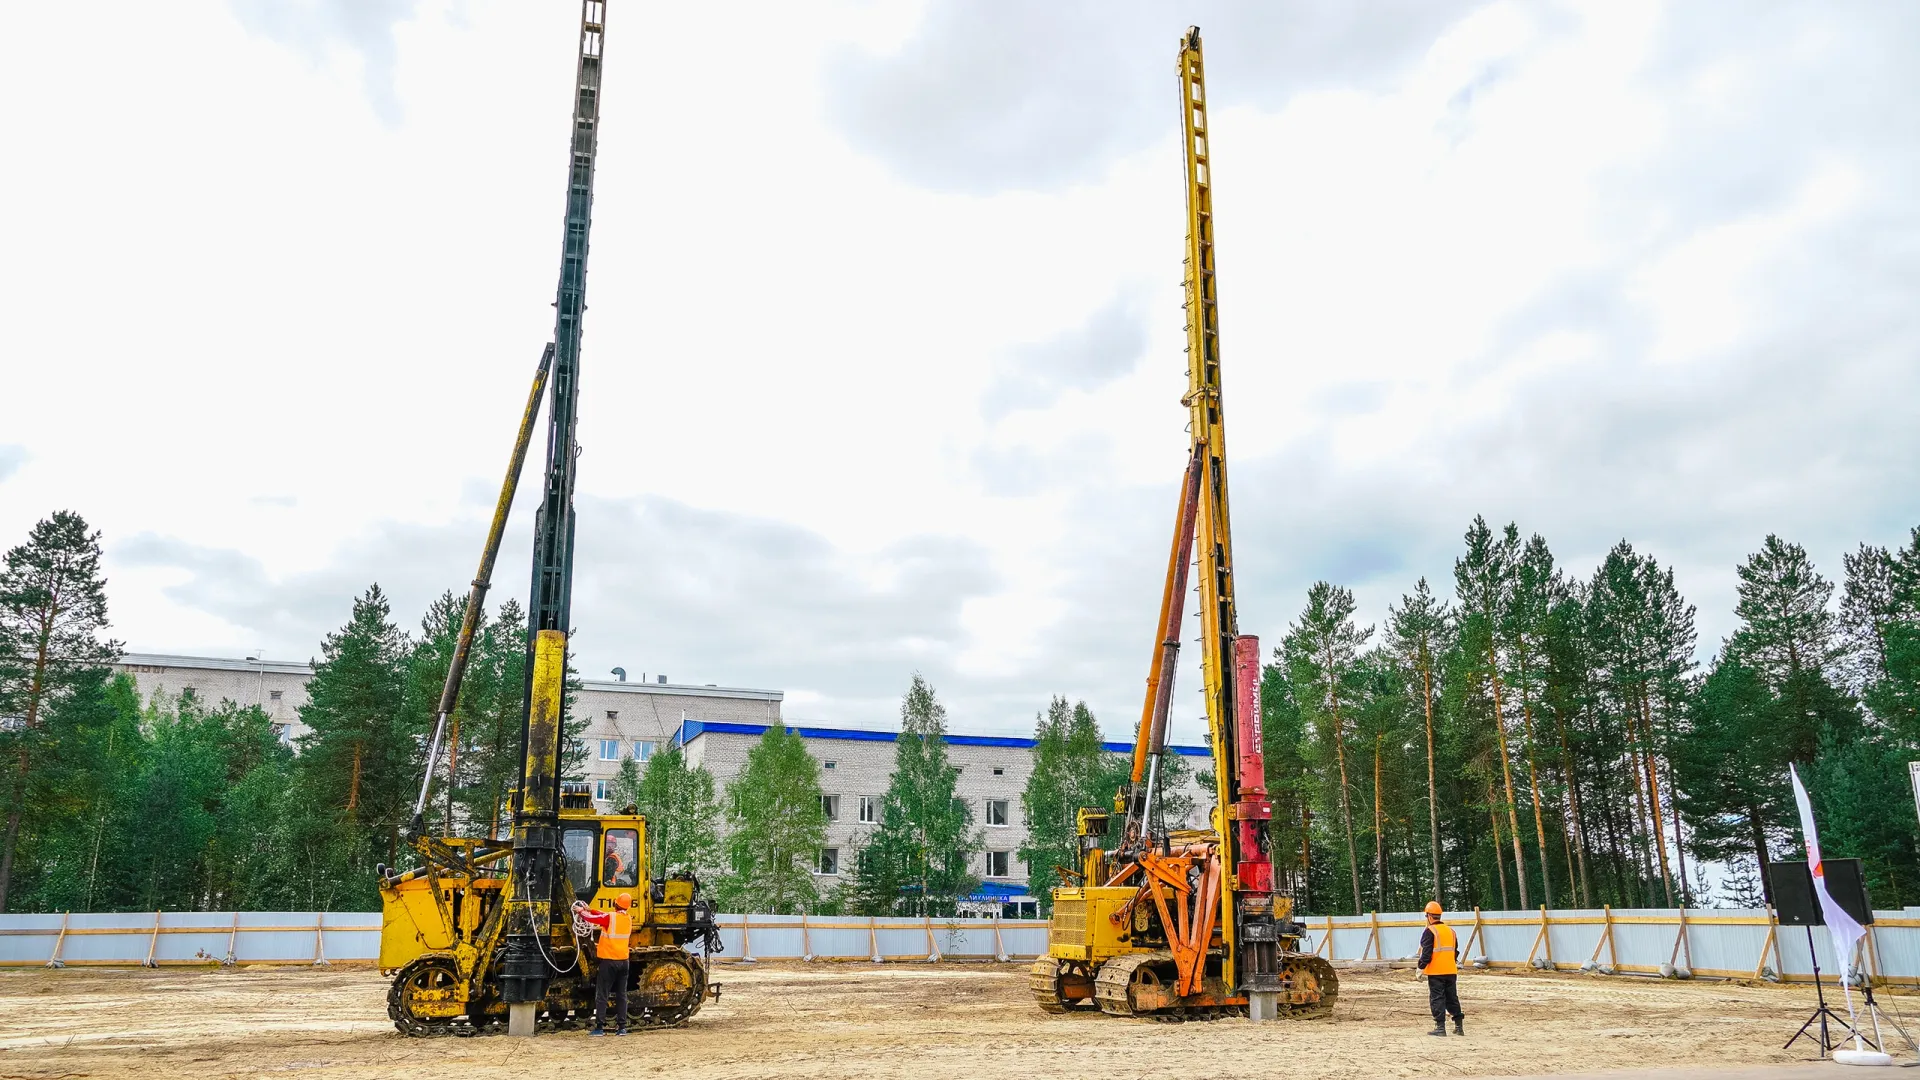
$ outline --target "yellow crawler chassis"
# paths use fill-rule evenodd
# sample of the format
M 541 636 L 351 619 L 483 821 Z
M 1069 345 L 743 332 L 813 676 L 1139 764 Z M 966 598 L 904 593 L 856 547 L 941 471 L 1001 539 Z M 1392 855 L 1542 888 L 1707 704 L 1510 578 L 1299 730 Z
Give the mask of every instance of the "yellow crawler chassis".
M 504 1028 L 508 1015 L 494 979 L 487 979 L 478 994 L 462 996 L 458 961 L 453 953 L 428 953 L 410 962 L 394 978 L 388 996 L 388 1014 L 399 1031 L 409 1036 L 472 1035 Z M 708 974 L 704 960 L 676 946 L 656 946 L 633 950 L 629 980 L 629 1026 L 640 1028 L 669 1028 L 683 1025 L 697 1013 L 709 995 Z M 593 981 L 580 973 L 553 986 L 537 1021 L 543 1030 L 564 1030 L 592 1021 Z
M 1085 964 L 1043 956 L 1030 967 L 1029 988 L 1041 1010 L 1056 1014 L 1095 1006 L 1108 1015 L 1175 1022 L 1247 1015 L 1246 996 L 1229 994 L 1221 984 L 1214 963 L 1199 993 L 1182 998 L 1174 992 L 1175 962 L 1170 950 L 1153 950 L 1114 957 L 1090 972 Z M 1330 1014 L 1338 995 L 1338 977 L 1331 964 L 1317 956 L 1283 953 L 1280 1004 L 1283 1016 L 1310 1018 Z

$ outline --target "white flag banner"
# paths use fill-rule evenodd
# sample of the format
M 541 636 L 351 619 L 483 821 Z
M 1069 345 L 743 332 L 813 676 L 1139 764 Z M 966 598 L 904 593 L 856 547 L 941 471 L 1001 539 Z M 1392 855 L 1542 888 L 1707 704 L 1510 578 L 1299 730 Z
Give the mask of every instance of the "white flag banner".
M 1840 964 L 1843 980 L 1847 976 L 1856 943 L 1865 935 L 1865 929 L 1833 899 L 1828 890 L 1824 876 L 1817 834 L 1808 794 L 1795 769 L 1790 763 L 1790 774 L 1801 823 L 1814 892 L 1820 906 Z

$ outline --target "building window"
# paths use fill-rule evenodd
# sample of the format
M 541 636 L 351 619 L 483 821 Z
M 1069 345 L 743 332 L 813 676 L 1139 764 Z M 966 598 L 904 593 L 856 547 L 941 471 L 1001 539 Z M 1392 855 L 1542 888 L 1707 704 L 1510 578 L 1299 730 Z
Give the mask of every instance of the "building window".
M 864 824 L 877 824 L 879 820 L 881 800 L 879 796 L 860 796 L 859 821 Z
M 1008 822 L 1009 804 L 1007 800 L 986 800 L 986 808 L 985 824 L 989 826 L 1006 826 Z
M 603 802 L 609 800 L 609 781 L 604 779 L 594 781 L 594 797 L 598 800 Z
M 654 754 L 657 744 L 653 741 L 636 741 L 633 745 L 633 757 L 635 761 L 643 763 L 648 761 Z
M 271 690 L 269 693 L 269 700 L 273 702 L 280 702 L 282 699 L 283 691 L 279 690 Z
M 1010 853 L 1006 851 L 987 851 L 986 856 L 986 877 L 1009 877 Z
M 834 822 L 839 820 L 840 795 L 822 795 L 819 800 L 823 814 L 828 822 Z M 822 871 L 826 872 L 838 872 L 836 871 Z
M 824 770 L 835 770 L 837 767 L 837 761 L 833 759 L 827 759 L 822 762 L 822 766 Z
M 619 719 L 617 710 L 606 710 L 606 719 L 611 721 Z
M 598 759 L 602 761 L 615 761 L 620 759 L 620 744 L 619 740 L 604 739 L 599 741 Z
M 1003 767 L 994 767 L 992 770 L 992 775 L 997 776 L 1003 776 L 1005 771 Z
M 819 853 L 817 874 L 826 875 L 839 875 L 839 848 L 821 848 Z

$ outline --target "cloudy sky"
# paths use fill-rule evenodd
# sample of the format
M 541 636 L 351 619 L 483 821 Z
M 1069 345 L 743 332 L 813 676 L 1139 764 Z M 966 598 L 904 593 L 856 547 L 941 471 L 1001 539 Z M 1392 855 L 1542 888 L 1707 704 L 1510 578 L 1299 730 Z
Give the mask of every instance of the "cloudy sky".
M 1920 6 L 1895 3 L 1010 2 L 991 0 L 668 5 L 612 0 L 583 372 L 576 645 L 583 669 L 786 690 L 789 717 L 883 724 L 914 669 L 933 679 L 961 730 L 1021 732 L 1050 693 L 1087 698 L 1117 738 L 1137 712 L 1185 439 L 1176 40 L 1190 22 L 1205 30 L 1214 140 L 1224 361 L 1243 628 L 1276 643 L 1316 578 L 1355 587 L 1369 622 L 1423 574 L 1447 591 L 1461 532 L 1475 513 L 1539 533 L 1582 575 L 1621 537 L 1675 565 L 1710 649 L 1730 628 L 1734 565 L 1771 530 L 1804 543 L 1831 575 L 1856 542 L 1892 543 L 1920 520 L 1920 67 Z M 528 377 L 551 328 L 578 6 L 566 0 L 183 0 L 97 4 L 83 25 L 48 3 L 0 7 L 0 542 L 67 507 L 105 531 L 115 632 L 132 650 L 306 658 L 375 580 L 410 626 L 430 596 L 468 581 Z M 531 511 L 522 501 L 495 595 L 523 594 Z M 1197 739 L 1198 697 L 1183 692 L 1174 735 Z

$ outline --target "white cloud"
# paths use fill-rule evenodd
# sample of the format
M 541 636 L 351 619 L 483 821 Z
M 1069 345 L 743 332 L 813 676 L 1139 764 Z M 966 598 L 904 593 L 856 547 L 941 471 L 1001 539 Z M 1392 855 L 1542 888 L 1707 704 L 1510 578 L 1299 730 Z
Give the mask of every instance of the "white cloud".
M 1094 34 L 1087 7 L 1020 24 L 1042 66 L 1008 69 L 992 6 L 616 5 L 611 16 L 583 376 L 579 617 L 583 665 L 787 688 L 812 720 L 884 721 L 911 668 L 927 670 L 966 727 L 1019 731 L 1051 692 L 1088 697 L 1116 733 L 1135 715 L 1184 441 L 1180 175 L 1170 64 L 1181 23 L 1134 4 Z M 1677 565 L 1709 643 L 1728 627 L 1733 564 L 1770 529 L 1808 542 L 1830 573 L 1857 539 L 1889 540 L 1920 519 L 1909 403 L 1919 388 L 1912 52 L 1920 37 L 1905 10 L 1873 4 L 1770 8 L 1412 4 L 1405 19 L 1352 20 L 1345 5 L 1202 4 L 1212 86 L 1223 331 L 1244 628 L 1276 641 L 1315 577 L 1355 584 L 1371 622 L 1423 572 L 1443 591 L 1460 532 L 1475 512 L 1540 532 L 1582 570 L 1622 535 Z M 574 42 L 573 9 L 495 1 L 405 5 L 290 48 L 252 7 L 110 4 L 96 21 L 94 81 L 70 79 L 57 8 L 12 4 L 0 20 L 0 143 L 23 167 L 0 179 L 0 317 L 12 400 L 48 404 L 8 413 L 0 462 L 0 538 L 69 507 L 107 532 L 116 632 L 135 646 L 306 654 L 375 578 L 409 622 L 429 596 L 466 581 L 533 361 L 550 331 Z M 498 597 L 524 589 L 524 507 L 499 570 Z M 849 92 L 911 110 L 852 115 Z

